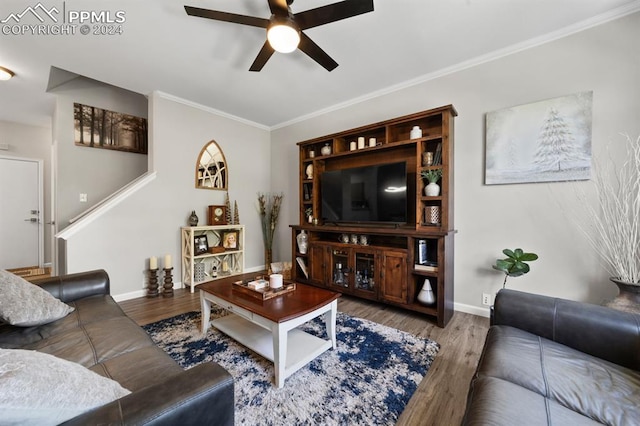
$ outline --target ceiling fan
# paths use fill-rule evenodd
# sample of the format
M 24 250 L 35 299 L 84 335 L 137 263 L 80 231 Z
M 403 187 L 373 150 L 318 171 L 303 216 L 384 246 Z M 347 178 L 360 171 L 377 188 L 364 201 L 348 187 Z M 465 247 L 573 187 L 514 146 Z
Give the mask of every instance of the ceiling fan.
M 303 32 L 304 30 L 373 11 L 373 0 L 347 0 L 294 14 L 291 11 L 290 7 L 294 0 L 268 0 L 269 7 L 272 14 L 269 19 L 248 16 L 188 6 L 184 6 L 188 15 L 258 27 L 267 28 L 267 39 L 250 68 L 250 71 L 260 71 L 274 52 L 289 53 L 298 48 L 330 72 L 339 65 Z

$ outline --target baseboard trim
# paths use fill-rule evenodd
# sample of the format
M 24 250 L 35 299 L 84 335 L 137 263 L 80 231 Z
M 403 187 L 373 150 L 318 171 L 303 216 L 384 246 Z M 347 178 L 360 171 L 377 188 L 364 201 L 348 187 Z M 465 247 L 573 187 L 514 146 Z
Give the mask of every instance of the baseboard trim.
M 113 295 L 112 296 L 116 302 L 118 302 L 138 298 L 147 296 L 147 292 L 146 287 L 142 289 L 136 291 Z M 249 268 L 244 269 L 244 273 L 263 272 L 265 267 L 261 266 Z M 181 282 L 174 282 L 173 289 L 179 289 L 183 287 Z M 161 285 L 161 282 L 158 283 Z
M 464 304 L 458 303 L 454 303 L 454 310 L 457 311 L 471 314 L 483 317 L 490 318 L 490 313 L 489 308 L 483 308 L 471 305 Z

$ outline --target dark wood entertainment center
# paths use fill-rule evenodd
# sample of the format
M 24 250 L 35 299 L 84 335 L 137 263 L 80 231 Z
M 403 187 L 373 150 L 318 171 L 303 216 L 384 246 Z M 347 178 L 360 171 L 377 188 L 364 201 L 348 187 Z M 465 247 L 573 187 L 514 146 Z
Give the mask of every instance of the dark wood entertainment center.
M 299 143 L 299 177 L 300 225 L 292 226 L 293 279 L 299 282 L 327 288 L 347 294 L 400 307 L 432 316 L 440 327 L 445 327 L 453 314 L 453 247 L 455 230 L 453 224 L 453 153 L 454 117 L 458 114 L 452 105 L 441 107 L 321 137 Z M 385 164 L 395 162 L 407 162 L 407 224 L 325 223 L 322 218 L 321 191 L 321 174 L 326 171 Z M 425 196 L 421 171 L 442 170 L 442 175 L 438 182 L 441 189 L 440 196 Z M 435 295 L 435 304 L 427 306 L 416 299 L 425 279 L 429 279 Z M 428 263 L 418 266 L 417 244 L 421 239 L 425 241 Z M 308 236 L 308 247 L 305 254 L 300 252 L 296 238 L 303 230 Z M 422 130 L 422 136 L 411 139 L 410 134 L 415 125 Z M 430 166 L 423 153 L 431 153 L 435 159 Z M 320 150 L 328 145 L 331 149 L 331 153 L 322 155 Z M 366 244 L 362 244 L 361 236 L 365 236 Z M 309 224 L 309 215 L 316 219 Z M 349 238 L 347 243 L 342 238 L 345 234 Z

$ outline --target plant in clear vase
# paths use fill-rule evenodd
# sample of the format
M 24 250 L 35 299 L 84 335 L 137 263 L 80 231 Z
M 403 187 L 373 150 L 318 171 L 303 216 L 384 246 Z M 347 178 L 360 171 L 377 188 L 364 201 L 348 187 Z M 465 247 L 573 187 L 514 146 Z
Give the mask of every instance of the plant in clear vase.
M 265 267 L 270 274 L 272 259 L 273 239 L 279 215 L 283 194 L 268 194 L 258 193 L 258 204 L 265 253 Z

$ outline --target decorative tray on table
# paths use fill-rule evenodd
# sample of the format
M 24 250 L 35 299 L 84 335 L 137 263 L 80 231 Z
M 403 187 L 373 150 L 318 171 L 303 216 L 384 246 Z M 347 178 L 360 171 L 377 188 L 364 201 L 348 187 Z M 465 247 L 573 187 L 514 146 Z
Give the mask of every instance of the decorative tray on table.
M 268 286 L 268 281 L 261 279 L 255 279 L 257 280 L 239 281 L 233 282 L 233 290 L 243 293 L 262 300 L 266 300 L 294 291 L 297 285 L 293 282 L 284 282 L 282 287 L 277 289 L 273 289 Z M 253 288 L 257 284 L 266 283 L 266 286 L 259 288 Z

